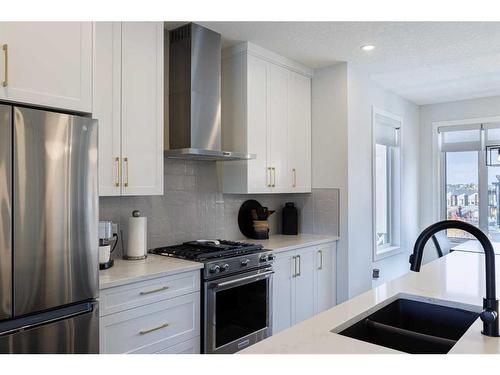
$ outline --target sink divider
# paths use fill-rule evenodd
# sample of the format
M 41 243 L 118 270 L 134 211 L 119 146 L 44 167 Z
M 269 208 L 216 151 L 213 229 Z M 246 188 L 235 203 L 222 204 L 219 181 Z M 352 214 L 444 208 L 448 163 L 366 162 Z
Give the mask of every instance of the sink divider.
M 397 327 L 392 326 L 382 323 L 377 322 L 369 319 L 365 319 L 364 323 L 369 327 L 385 332 L 398 334 L 409 338 L 422 341 L 451 347 L 456 344 L 456 340 L 449 339 L 426 334 L 412 331 Z

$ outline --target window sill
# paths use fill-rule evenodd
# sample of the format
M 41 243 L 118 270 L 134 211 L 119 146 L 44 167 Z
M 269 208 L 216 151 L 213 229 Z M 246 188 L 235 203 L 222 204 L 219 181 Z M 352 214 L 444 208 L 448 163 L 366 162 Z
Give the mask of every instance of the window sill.
M 401 253 L 403 249 L 399 246 L 386 246 L 388 247 L 377 248 L 373 258 L 374 261 L 378 261 Z

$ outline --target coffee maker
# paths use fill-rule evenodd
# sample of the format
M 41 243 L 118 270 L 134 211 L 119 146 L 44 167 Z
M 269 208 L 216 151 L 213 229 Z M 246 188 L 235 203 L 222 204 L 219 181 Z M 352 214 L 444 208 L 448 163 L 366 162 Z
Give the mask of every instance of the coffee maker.
M 118 242 L 117 225 L 110 221 L 99 221 L 99 268 L 102 270 L 107 269 L 113 266 L 114 262 L 111 258 L 111 254 L 115 249 Z M 111 246 L 112 242 L 113 244 L 112 248 Z

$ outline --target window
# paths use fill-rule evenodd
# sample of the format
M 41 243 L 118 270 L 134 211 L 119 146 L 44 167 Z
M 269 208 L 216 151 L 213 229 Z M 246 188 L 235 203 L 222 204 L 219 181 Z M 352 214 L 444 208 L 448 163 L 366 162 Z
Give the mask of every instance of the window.
M 373 108 L 373 132 L 374 136 L 373 147 L 373 197 L 374 261 L 396 253 L 400 251 L 399 245 L 400 241 L 400 171 L 401 165 L 400 154 L 400 131 L 402 120 L 397 116 Z
M 478 151 L 461 151 L 455 152 L 451 151 L 444 154 L 446 166 L 445 172 L 446 176 L 446 219 L 462 220 L 479 227 L 479 204 L 478 173 Z M 448 232 L 448 237 L 453 238 L 467 238 L 471 237 L 468 233 L 460 230 L 450 229 Z
M 500 123 L 485 123 L 481 124 L 474 124 L 443 126 L 438 127 L 438 140 L 440 149 L 441 185 L 442 218 L 462 220 L 478 227 L 489 234 L 494 241 L 500 241 L 500 219 L 498 209 L 498 204 L 500 196 L 500 167 L 486 166 L 486 145 L 500 144 Z M 452 241 L 457 242 L 470 239 L 471 235 L 462 230 L 448 230 L 448 236 Z

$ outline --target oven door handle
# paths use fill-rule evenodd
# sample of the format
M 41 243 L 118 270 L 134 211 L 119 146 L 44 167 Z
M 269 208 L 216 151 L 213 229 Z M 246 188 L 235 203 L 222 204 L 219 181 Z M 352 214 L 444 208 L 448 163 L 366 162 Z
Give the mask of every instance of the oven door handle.
M 220 288 L 239 283 L 243 281 L 254 279 L 257 281 L 258 280 L 263 276 L 267 276 L 272 274 L 275 272 L 273 271 L 267 271 L 261 273 L 248 276 L 237 279 L 219 283 L 215 284 L 215 289 Z

